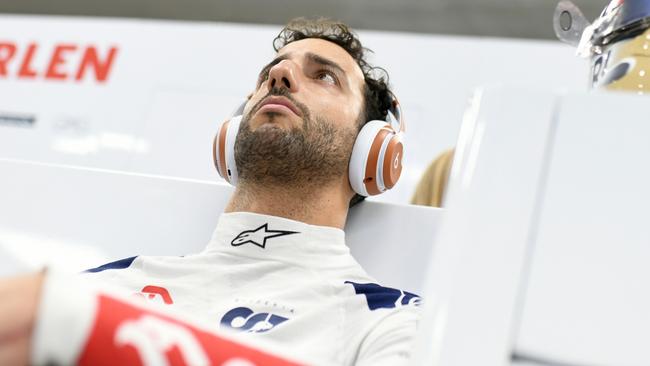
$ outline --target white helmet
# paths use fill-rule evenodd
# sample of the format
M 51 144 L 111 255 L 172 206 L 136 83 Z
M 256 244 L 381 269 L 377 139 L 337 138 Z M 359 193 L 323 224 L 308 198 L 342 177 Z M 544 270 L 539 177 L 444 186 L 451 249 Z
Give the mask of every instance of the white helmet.
M 592 87 L 613 90 L 633 91 L 639 94 L 645 94 L 650 93 L 650 0 L 612 0 L 595 21 L 590 24 L 578 8 L 570 1 L 562 0 L 556 8 L 554 16 L 554 27 L 556 34 L 562 41 L 577 46 L 577 55 L 591 58 L 591 78 L 590 82 Z

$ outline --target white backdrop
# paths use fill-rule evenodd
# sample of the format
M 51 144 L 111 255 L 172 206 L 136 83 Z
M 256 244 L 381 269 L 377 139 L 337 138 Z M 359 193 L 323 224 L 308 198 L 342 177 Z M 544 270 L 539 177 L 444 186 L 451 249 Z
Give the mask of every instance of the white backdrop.
M 89 18 L 14 16 L 0 15 L 0 157 L 25 159 L 207 180 L 219 179 L 211 163 L 211 140 L 216 127 L 254 86 L 258 70 L 274 56 L 271 43 L 281 26 L 267 26 Z M 404 203 L 408 201 L 423 169 L 441 150 L 454 146 L 463 113 L 473 89 L 478 85 L 495 84 L 530 85 L 546 89 L 585 89 L 587 82 L 588 65 L 573 56 L 573 49 L 556 42 L 468 38 L 364 31 L 359 33 L 364 44 L 375 51 L 374 63 L 387 69 L 396 92 L 402 103 L 407 124 L 407 148 L 403 178 L 394 190 L 377 199 Z M 116 49 L 105 81 L 99 82 L 90 68 L 81 81 L 74 80 L 87 47 L 96 47 L 98 62 L 106 64 L 109 50 Z M 21 67 L 24 75 L 33 70 L 34 78 L 21 76 Z M 15 46 L 15 53 L 10 55 L 8 44 Z M 69 77 L 52 78 L 52 74 Z M 31 43 L 32 59 L 28 58 Z
M 423 358 L 415 358 L 413 365 L 528 365 L 650 365 L 647 341 L 650 336 L 650 294 L 647 290 L 650 284 L 650 229 L 647 212 L 650 205 L 650 173 L 647 162 L 650 151 L 650 128 L 645 115 L 649 97 L 625 93 L 557 93 L 536 89 L 514 88 L 487 88 L 476 101 L 473 116 L 464 121 L 458 151 L 459 160 L 452 170 L 448 201 L 429 262 L 425 292 L 418 350 Z

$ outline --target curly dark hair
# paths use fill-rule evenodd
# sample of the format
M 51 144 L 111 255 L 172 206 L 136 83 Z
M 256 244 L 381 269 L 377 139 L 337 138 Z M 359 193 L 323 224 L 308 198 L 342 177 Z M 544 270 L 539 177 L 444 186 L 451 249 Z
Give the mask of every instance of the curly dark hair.
M 303 18 L 297 18 L 290 21 L 280 32 L 273 42 L 273 47 L 276 52 L 288 44 L 297 41 L 310 38 L 316 38 L 326 40 L 336 44 L 345 50 L 356 61 L 364 76 L 364 113 L 359 119 L 359 130 L 367 121 L 376 120 L 384 120 L 392 105 L 393 95 L 389 87 L 388 76 L 386 70 L 380 67 L 371 66 L 366 59 L 367 54 L 372 52 L 370 49 L 363 47 L 357 35 L 344 23 L 324 18 L 311 19 Z M 351 207 L 364 200 L 363 196 L 356 194 L 349 203 Z

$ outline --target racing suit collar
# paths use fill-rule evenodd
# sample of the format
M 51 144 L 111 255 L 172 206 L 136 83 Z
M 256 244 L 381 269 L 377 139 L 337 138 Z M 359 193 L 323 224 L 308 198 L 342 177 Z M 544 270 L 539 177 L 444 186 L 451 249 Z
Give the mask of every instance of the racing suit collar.
M 289 258 L 301 257 L 305 258 L 322 259 L 322 255 L 349 255 L 349 250 L 345 243 L 345 234 L 343 230 L 331 227 L 311 225 L 301 222 L 279 217 L 246 212 L 221 213 L 216 229 L 204 252 L 227 252 L 237 255 L 243 255 L 249 257 L 262 257 L 266 259 L 270 257 Z

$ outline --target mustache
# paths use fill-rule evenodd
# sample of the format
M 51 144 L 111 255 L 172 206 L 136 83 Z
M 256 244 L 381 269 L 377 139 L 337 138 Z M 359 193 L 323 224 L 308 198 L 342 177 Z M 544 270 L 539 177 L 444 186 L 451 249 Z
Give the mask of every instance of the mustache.
M 290 102 L 294 104 L 301 112 L 304 119 L 309 120 L 310 116 L 309 110 L 307 106 L 297 101 L 286 88 L 281 88 L 273 87 L 269 92 L 254 105 L 251 109 L 247 116 L 247 120 L 248 119 L 261 108 L 261 104 L 270 96 L 279 96 L 287 98 Z

